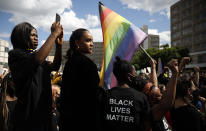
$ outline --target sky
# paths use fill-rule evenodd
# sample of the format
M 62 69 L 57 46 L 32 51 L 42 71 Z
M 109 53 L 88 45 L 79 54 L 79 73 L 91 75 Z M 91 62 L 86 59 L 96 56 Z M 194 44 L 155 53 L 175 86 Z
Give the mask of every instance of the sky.
M 50 33 L 50 29 L 51 25 L 55 20 L 55 14 L 59 13 L 61 17 L 61 23 L 63 27 L 64 31 L 64 40 L 68 42 L 71 32 L 78 28 L 86 28 L 91 32 L 93 36 L 94 42 L 103 42 L 102 36 L 101 23 L 100 24 L 98 5 L 99 0 L 0 0 L 0 39 L 7 40 L 10 44 L 10 35 L 14 26 L 22 22 L 29 22 L 37 29 L 39 45 L 38 48 L 45 42 Z M 148 31 L 149 34 L 153 34 L 160 35 L 160 44 L 170 44 L 170 6 L 180 0 L 100 0 L 104 5 L 117 13 L 131 22 L 135 25 L 140 28 L 144 25 L 148 25 L 149 30 Z

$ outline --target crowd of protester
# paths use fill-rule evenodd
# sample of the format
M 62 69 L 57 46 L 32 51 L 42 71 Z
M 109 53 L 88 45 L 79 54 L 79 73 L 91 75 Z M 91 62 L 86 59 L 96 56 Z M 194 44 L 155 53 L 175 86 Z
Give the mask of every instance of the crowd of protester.
M 153 58 L 148 57 L 151 66 L 151 70 L 150 74 L 137 74 L 135 67 L 128 62 L 117 56 L 116 60 L 113 64 L 113 73 L 117 80 L 118 84 L 110 89 L 99 87 L 99 80 L 98 69 L 94 62 L 86 56 L 92 53 L 93 43 L 93 37 L 88 30 L 81 28 L 73 31 L 70 37 L 70 47 L 66 57 L 67 61 L 65 65 L 62 73 L 58 71 L 60 67 L 62 55 L 61 50 L 63 42 L 63 29 L 59 22 L 54 22 L 51 27 L 51 33 L 44 44 L 37 50 L 38 42 L 38 36 L 37 31 L 30 23 L 24 22 L 15 26 L 11 35 L 11 41 L 14 49 L 9 52 L 9 71 L 0 77 L 1 84 L 0 89 L 0 131 L 59 131 L 82 130 L 106 131 L 110 130 L 117 131 L 152 131 L 206 131 L 206 73 L 201 71 L 199 67 L 189 70 L 184 69 L 185 65 L 189 64 L 190 57 L 183 57 L 181 61 L 175 59 L 171 59 L 159 75 L 156 71 L 156 62 Z M 53 62 L 45 61 L 54 43 L 56 43 L 56 50 Z

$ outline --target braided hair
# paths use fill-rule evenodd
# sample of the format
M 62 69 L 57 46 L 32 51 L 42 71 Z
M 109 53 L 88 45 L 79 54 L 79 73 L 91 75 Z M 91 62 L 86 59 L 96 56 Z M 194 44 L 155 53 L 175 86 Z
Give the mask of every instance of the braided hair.
M 13 29 L 10 37 L 11 41 L 12 44 L 14 49 L 16 49 L 17 48 L 26 50 L 29 49 L 30 44 L 31 42 L 30 35 L 32 30 L 35 29 L 31 24 L 27 22 L 22 22 L 24 23 L 21 23 L 15 26 L 14 29 Z
M 6 101 L 6 96 L 9 95 L 10 97 L 14 97 L 15 95 L 15 91 L 14 84 L 12 80 L 11 73 L 9 72 L 4 78 L 1 84 L 0 99 L 0 126 L 1 124 L 0 129 L 2 131 L 6 131 L 8 129 L 7 124 L 8 126 L 7 122 L 8 124 L 8 112 L 9 112 Z

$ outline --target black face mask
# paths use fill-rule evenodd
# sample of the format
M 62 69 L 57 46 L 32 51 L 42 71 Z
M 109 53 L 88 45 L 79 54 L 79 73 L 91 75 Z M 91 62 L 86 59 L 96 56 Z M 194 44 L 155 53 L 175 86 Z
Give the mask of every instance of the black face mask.
M 130 75 L 130 79 L 128 84 L 130 87 L 135 89 L 139 91 L 142 91 L 143 87 L 144 87 L 143 82 L 143 80 L 137 76 Z

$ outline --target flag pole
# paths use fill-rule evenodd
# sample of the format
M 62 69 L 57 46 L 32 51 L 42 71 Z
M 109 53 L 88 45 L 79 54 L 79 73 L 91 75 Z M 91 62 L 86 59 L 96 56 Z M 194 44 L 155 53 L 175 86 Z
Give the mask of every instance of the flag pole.
M 158 75 L 157 73 L 158 77 L 162 72 L 162 66 L 161 57 L 159 57 L 158 60 Z
M 141 45 L 139 45 L 140 49 L 151 59 L 152 58 L 147 52 Z
M 99 0 L 99 4 L 103 5 L 104 4 L 100 1 Z

